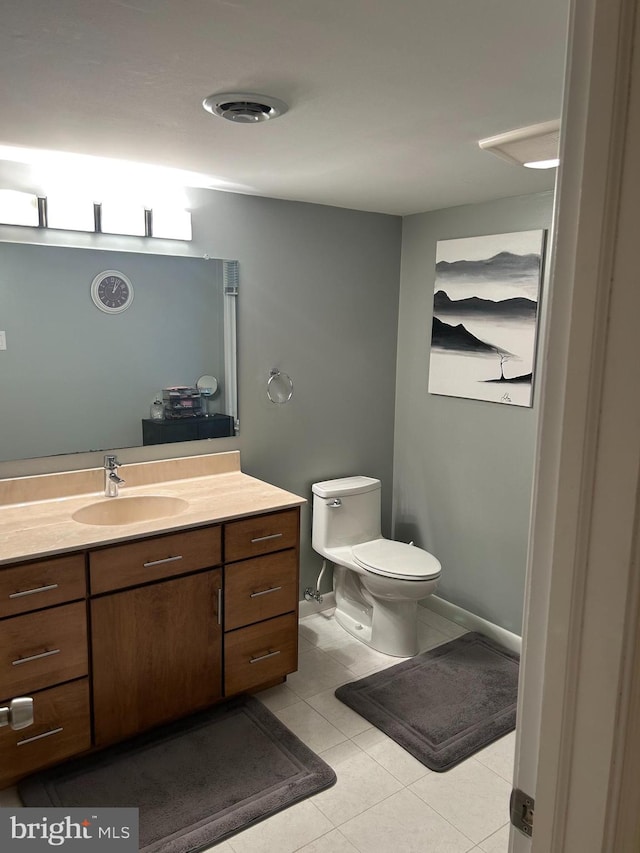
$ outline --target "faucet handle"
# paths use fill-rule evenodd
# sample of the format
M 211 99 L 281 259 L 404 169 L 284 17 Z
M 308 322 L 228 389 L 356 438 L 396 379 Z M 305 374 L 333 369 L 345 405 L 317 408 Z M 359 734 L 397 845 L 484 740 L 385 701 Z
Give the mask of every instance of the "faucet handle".
M 109 454 L 104 456 L 104 467 L 107 469 L 114 469 L 121 465 L 117 458 L 115 454 Z

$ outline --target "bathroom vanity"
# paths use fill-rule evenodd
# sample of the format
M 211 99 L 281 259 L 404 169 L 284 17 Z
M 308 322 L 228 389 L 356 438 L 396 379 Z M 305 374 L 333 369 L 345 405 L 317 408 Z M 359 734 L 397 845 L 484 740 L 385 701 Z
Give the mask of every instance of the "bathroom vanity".
M 111 744 L 211 705 L 227 697 L 276 684 L 297 668 L 297 642 L 300 498 L 242 473 L 237 452 L 125 466 L 120 470 L 128 484 L 117 498 L 104 498 L 95 487 L 103 473 L 101 469 L 0 482 L 0 705 L 8 724 L 0 728 L 0 787 L 61 760 Z M 152 518 L 144 517 L 171 506 L 173 514 Z M 97 524 L 77 521 L 88 513 Z M 29 702 L 31 698 L 33 722 L 29 722 Z

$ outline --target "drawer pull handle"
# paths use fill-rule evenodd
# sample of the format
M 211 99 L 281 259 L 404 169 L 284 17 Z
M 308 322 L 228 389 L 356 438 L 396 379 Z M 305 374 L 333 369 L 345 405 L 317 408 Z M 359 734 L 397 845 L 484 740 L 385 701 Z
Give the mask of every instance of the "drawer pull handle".
M 282 589 L 281 585 L 276 587 L 274 587 L 259 591 L 253 592 L 250 594 L 250 598 L 253 598 L 278 591 Z
M 252 664 L 271 658 L 280 654 L 280 649 L 275 651 L 270 651 L 263 655 L 256 657 L 250 659 L 250 664 Z
M 63 731 L 63 727 L 59 727 L 36 736 L 33 736 L 29 738 L 23 739 L 17 742 L 17 746 L 25 745 L 38 740 L 57 734 Z
M 12 661 L 12 666 L 20 665 L 29 662 L 44 658 L 55 655 L 60 653 L 61 649 L 53 649 L 37 654 L 26 657 L 20 658 Z
M 142 565 L 146 568 L 149 567 L 153 567 L 162 564 L 178 561 L 182 559 L 182 555 L 178 555 L 152 561 L 146 562 Z
M 283 533 L 277 533 L 268 535 L 251 539 L 251 543 L 253 544 L 269 540 L 280 538 L 283 536 Z
M 13 593 L 9 595 L 9 599 L 14 599 L 38 593 L 53 590 L 58 588 L 58 584 L 51 584 L 43 586 Z
M 222 624 L 222 586 L 217 591 L 217 624 L 220 625 Z

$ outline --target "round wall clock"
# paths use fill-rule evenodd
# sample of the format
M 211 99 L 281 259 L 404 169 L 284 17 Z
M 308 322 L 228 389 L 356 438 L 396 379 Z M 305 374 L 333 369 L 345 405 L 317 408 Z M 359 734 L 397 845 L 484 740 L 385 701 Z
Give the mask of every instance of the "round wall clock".
M 91 285 L 91 296 L 96 306 L 101 310 L 110 314 L 120 313 L 130 306 L 134 297 L 132 282 L 121 272 L 114 270 L 107 270 L 98 274 L 94 279 Z

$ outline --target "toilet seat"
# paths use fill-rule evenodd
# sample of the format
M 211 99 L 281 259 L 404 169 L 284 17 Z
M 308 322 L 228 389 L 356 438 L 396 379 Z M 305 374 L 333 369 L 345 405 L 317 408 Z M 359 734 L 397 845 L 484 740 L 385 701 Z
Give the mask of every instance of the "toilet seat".
M 387 577 L 412 581 L 420 581 L 433 579 L 439 576 L 441 572 L 441 564 L 433 555 L 417 547 L 403 543 L 385 539 L 377 539 L 351 547 L 354 561 L 361 567 L 374 574 Z

